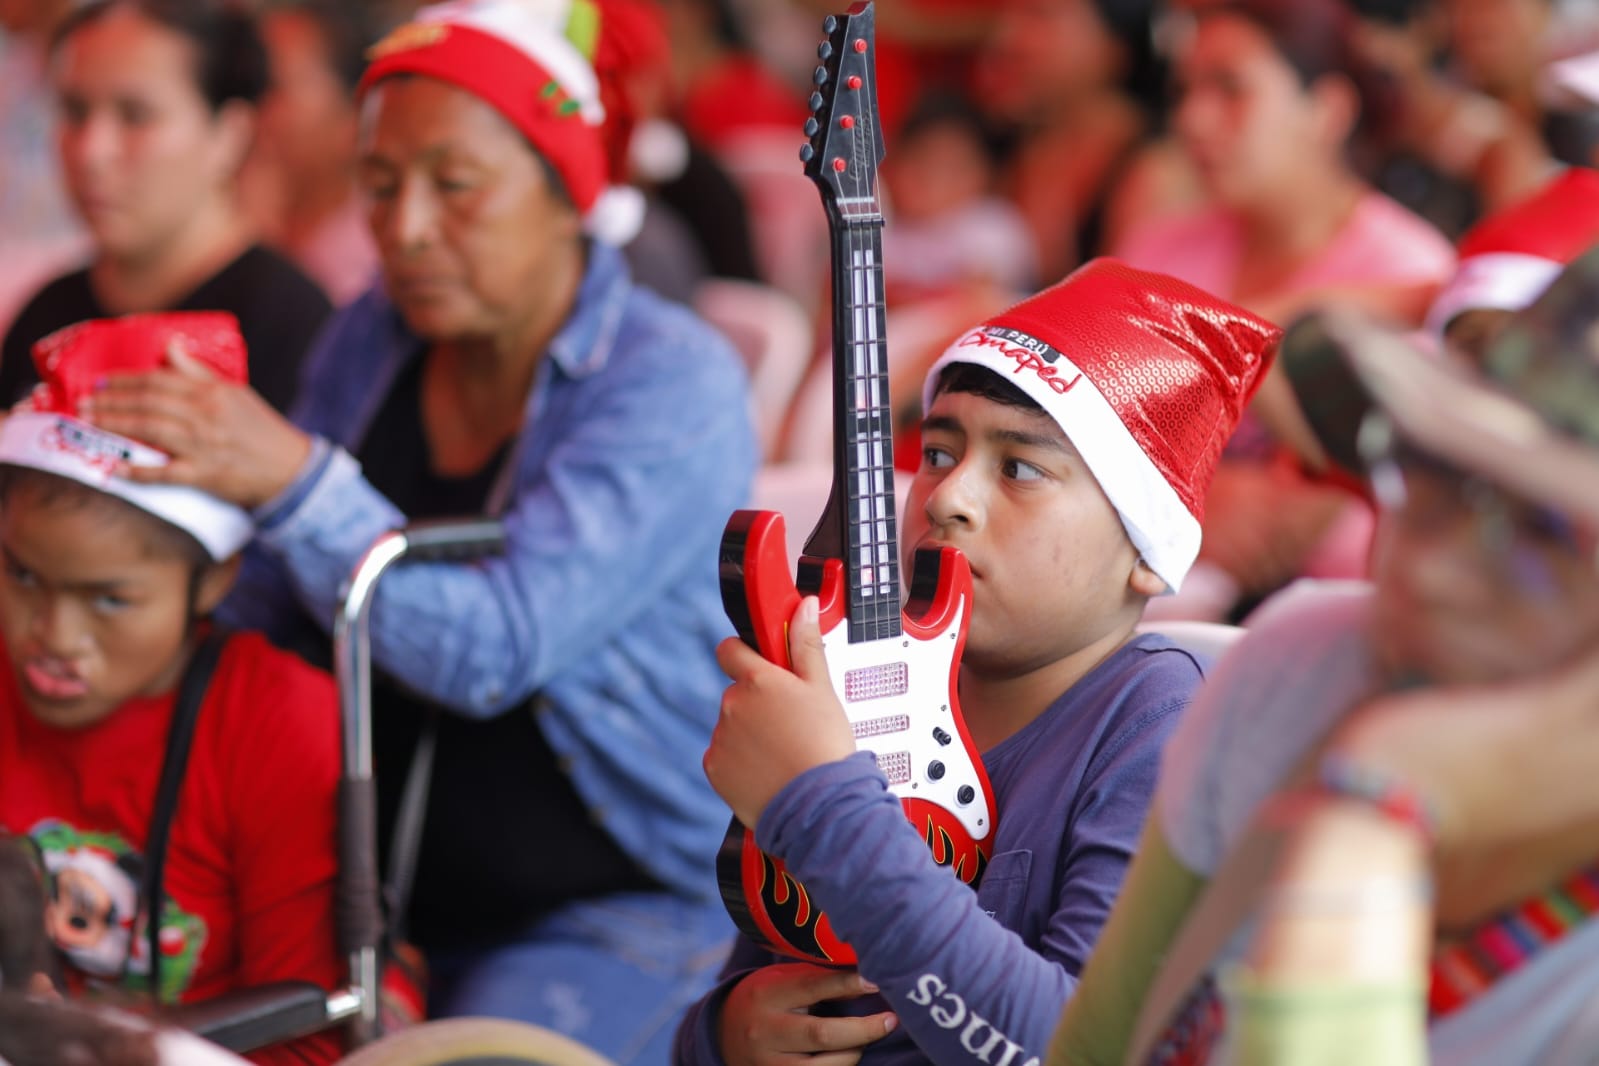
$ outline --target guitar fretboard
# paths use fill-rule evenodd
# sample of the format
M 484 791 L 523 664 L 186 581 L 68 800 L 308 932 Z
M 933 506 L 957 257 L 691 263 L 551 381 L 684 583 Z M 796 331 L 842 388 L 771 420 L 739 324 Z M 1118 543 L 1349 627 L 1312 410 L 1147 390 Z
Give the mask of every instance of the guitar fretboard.
M 835 425 L 835 480 L 841 491 L 846 521 L 845 538 L 850 642 L 887 638 L 901 634 L 899 558 L 893 473 L 893 415 L 888 382 L 881 253 L 881 217 L 873 197 L 857 206 L 840 201 L 840 222 L 834 233 L 836 264 L 847 264 L 834 293 L 843 298 L 835 310 Z

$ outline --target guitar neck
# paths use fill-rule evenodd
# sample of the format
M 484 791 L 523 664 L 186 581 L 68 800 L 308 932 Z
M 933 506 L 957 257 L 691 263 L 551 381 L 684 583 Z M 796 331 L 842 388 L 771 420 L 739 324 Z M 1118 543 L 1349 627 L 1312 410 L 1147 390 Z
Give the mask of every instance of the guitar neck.
M 893 416 L 887 367 L 881 245 L 882 218 L 875 197 L 861 202 L 853 218 L 849 201 L 839 201 L 831 229 L 833 263 L 834 443 L 834 488 L 823 522 L 839 550 L 829 554 L 844 560 L 850 642 L 896 637 L 902 632 L 898 537 L 893 472 Z

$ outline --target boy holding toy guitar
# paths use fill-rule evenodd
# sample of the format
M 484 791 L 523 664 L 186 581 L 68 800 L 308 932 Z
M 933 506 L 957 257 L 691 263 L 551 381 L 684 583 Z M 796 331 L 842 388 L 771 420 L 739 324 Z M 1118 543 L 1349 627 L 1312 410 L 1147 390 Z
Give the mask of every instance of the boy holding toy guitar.
M 719 661 L 732 679 L 704 765 L 711 782 L 766 853 L 783 862 L 859 960 L 854 971 L 790 962 L 743 939 L 715 989 L 691 1009 L 677 1037 L 676 1062 L 750 1064 L 818 1053 L 825 1062 L 932 1062 L 1024 1066 L 1038 1062 L 1113 901 L 1145 817 L 1164 741 L 1203 675 L 1201 662 L 1161 637 L 1135 633 L 1148 598 L 1178 586 L 1198 552 L 1203 501 L 1221 448 L 1273 356 L 1279 330 L 1182 282 L 1101 259 L 965 334 L 933 365 L 924 384 L 923 456 L 902 524 L 904 566 L 919 547 L 954 546 L 969 560 L 973 579 L 972 614 L 957 686 L 966 726 L 992 785 L 996 807 L 989 862 L 975 893 L 938 866 L 870 753 L 860 751 L 828 674 L 815 598 L 804 599 L 789 628 L 790 672 L 735 638 L 721 645 Z

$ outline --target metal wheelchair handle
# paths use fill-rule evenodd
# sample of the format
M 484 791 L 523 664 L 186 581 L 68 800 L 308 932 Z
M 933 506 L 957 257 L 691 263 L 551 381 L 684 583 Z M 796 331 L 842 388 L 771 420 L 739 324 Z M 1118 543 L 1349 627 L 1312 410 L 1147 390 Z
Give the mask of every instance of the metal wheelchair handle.
M 384 931 L 380 904 L 376 838 L 376 796 L 372 770 L 371 676 L 369 618 L 379 580 L 389 568 L 407 558 L 429 562 L 460 561 L 504 551 L 505 531 L 499 520 L 474 517 L 460 520 L 429 520 L 385 533 L 370 546 L 355 567 L 341 595 L 333 626 L 334 669 L 339 691 L 344 768 L 340 792 L 340 872 L 336 905 L 341 945 L 348 957 L 353 1002 L 345 1008 L 353 1017 L 358 1044 L 378 1029 L 380 999 L 379 951 Z

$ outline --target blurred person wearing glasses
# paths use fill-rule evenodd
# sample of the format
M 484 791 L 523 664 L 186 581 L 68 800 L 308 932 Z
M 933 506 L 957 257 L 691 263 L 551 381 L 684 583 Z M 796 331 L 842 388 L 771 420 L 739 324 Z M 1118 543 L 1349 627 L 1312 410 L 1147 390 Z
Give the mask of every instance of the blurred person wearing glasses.
M 1297 586 L 1263 607 L 1197 699 L 1167 749 L 1154 813 L 1116 909 L 1055 1040 L 1053 1062 L 1204 1062 L 1563 1063 L 1586 1061 L 1599 1041 L 1599 785 L 1599 397 L 1599 250 L 1580 259 L 1488 346 L 1482 375 L 1415 352 L 1353 319 L 1336 320 L 1335 347 L 1376 405 L 1355 437 L 1381 510 L 1374 585 Z

